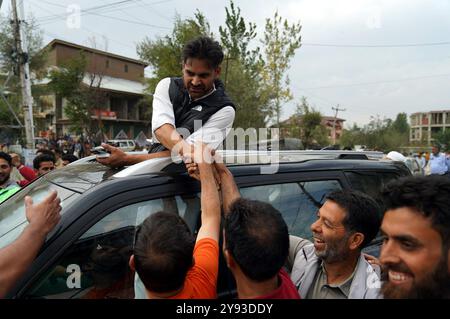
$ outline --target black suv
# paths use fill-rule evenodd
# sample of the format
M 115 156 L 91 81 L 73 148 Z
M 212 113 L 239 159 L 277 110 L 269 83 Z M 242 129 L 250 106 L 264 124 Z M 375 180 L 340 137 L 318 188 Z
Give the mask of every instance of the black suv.
M 169 157 L 147 161 L 121 170 L 110 169 L 90 159 L 81 164 L 76 163 L 43 176 L 0 205 L 0 249 L 15 240 L 26 225 L 24 198 L 27 194 L 33 197 L 34 202 L 38 202 L 52 190 L 56 189 L 62 200 L 62 219 L 47 239 L 43 247 L 27 273 L 9 294 L 10 298 L 134 298 L 134 275 L 129 268 L 128 261 L 132 252 L 135 229 L 148 215 L 162 210 L 171 211 L 183 217 L 194 233 L 200 228 L 200 183 L 187 175 L 183 165 L 172 163 Z M 368 159 L 360 154 L 355 155 L 350 152 L 336 156 L 332 151 L 318 151 L 332 156 L 316 156 L 302 152 L 283 152 L 276 171 L 266 175 L 269 165 L 257 160 L 252 164 L 235 164 L 229 166 L 243 197 L 269 202 L 283 214 L 291 234 L 311 239 L 310 225 L 316 220 L 316 213 L 328 192 L 339 189 L 358 189 L 377 198 L 381 187 L 389 181 L 411 174 L 403 163 Z M 220 298 L 235 297 L 235 283 L 221 255 L 219 271 L 218 294 Z M 368 252 L 377 255 L 381 242 L 376 238 L 368 248 Z

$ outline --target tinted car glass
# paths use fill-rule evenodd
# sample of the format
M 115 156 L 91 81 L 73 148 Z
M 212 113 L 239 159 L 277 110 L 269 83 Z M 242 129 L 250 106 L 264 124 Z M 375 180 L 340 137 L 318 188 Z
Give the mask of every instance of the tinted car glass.
M 351 184 L 353 189 L 361 191 L 369 195 L 375 199 L 381 206 L 382 211 L 384 211 L 383 204 L 380 194 L 383 187 L 392 180 L 399 178 L 398 174 L 382 172 L 346 172 L 345 174 L 349 180 Z M 368 254 L 378 257 L 380 252 L 381 240 L 381 236 L 379 232 L 375 239 L 363 251 Z
M 61 169 L 55 170 L 50 174 L 46 175 L 45 178 L 48 182 L 57 184 L 63 187 L 82 193 L 90 189 L 94 186 L 118 172 L 119 171 L 111 169 L 104 165 L 97 163 L 86 163 L 82 164 L 76 165 Z
M 106 216 L 94 225 L 82 235 L 65 251 L 63 255 L 49 271 L 32 287 L 27 295 L 28 298 L 74 298 L 88 299 L 123 298 L 130 299 L 134 298 L 134 274 L 129 267 L 128 262 L 133 250 L 133 243 L 136 226 L 149 216 L 161 210 L 178 214 L 184 218 L 191 229 L 195 229 L 200 207 L 198 198 L 194 196 L 176 196 L 167 198 L 151 200 L 130 205 L 121 208 Z
M 392 173 L 380 172 L 344 172 L 349 181 L 353 189 L 361 191 L 371 196 L 375 199 L 381 204 L 380 193 L 383 187 L 392 180 L 399 178 L 397 174 Z
M 61 205 L 63 209 L 61 213 L 64 214 L 64 208 L 68 207 L 73 201 L 81 195 L 73 191 L 48 182 L 45 176 L 40 178 L 27 187 L 17 193 L 1 204 L 0 213 L 0 249 L 13 242 L 21 233 L 28 223 L 26 217 L 24 200 L 25 196 L 31 196 L 33 203 L 40 203 L 52 190 L 56 190 L 61 200 Z
M 322 180 L 320 181 L 306 181 L 295 183 L 278 184 L 241 188 L 241 193 L 242 197 L 270 203 L 281 213 L 288 227 L 290 234 L 304 238 L 311 239 L 312 235 L 310 228 L 311 224 L 316 220 L 316 213 L 323 203 L 327 194 L 335 190 L 343 189 L 337 180 Z

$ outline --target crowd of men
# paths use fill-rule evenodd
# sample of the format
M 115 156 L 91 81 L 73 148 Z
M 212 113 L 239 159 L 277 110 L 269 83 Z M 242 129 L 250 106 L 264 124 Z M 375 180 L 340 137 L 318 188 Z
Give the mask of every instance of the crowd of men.
M 420 165 L 424 171 L 425 175 L 446 175 L 450 177 L 450 151 L 442 152 L 440 145 L 436 144 L 437 145 L 433 145 L 431 152 L 419 152 L 416 157 L 417 157 Z M 399 159 L 400 161 L 404 161 L 403 159 Z
M 416 298 L 450 298 L 450 180 L 442 176 L 405 177 L 390 183 L 382 191 L 383 203 L 378 203 L 368 195 L 355 191 L 343 190 L 330 193 L 317 213 L 317 219 L 311 226 L 313 241 L 291 236 L 280 212 L 267 203 L 241 198 L 232 174 L 208 146 L 200 144 L 186 161 L 189 173 L 201 182 L 201 226 L 195 238 L 183 219 L 176 214 L 162 211 L 151 215 L 137 228 L 133 254 L 130 259 L 130 266 L 144 289 L 135 288 L 136 298 L 205 299 L 216 298 L 219 258 L 221 252 L 235 280 L 238 298 L 255 299 L 339 299 Z M 41 203 L 33 205 L 30 197 L 26 200 L 28 227 L 14 243 L 0 250 L 0 295 L 4 295 L 36 255 L 47 234 L 58 223 L 60 207 L 55 192 Z M 372 241 L 380 230 L 383 238 L 379 259 L 363 254 L 362 249 Z M 35 243 L 32 250 L 27 249 L 26 257 L 18 248 L 31 242 Z M 222 235 L 223 247 L 218 245 Z M 220 189 L 216 186 L 218 176 Z
M 208 37 L 201 37 L 188 43 L 183 50 L 183 76 L 179 78 L 165 78 L 157 85 L 154 96 L 152 127 L 156 142 L 148 154 L 130 155 L 113 146 L 103 145 L 111 155 L 106 158 L 97 158 L 98 162 L 113 167 L 135 164 L 144 160 L 176 154 L 182 156 L 189 175 L 201 182 L 201 226 L 195 237 L 181 216 L 163 211 L 150 215 L 136 230 L 133 251 L 129 261 L 130 268 L 135 272 L 135 298 L 163 299 L 217 299 L 219 257 L 222 253 L 228 267 L 235 278 L 238 299 L 353 299 L 400 298 L 450 298 L 450 179 L 442 174 L 402 178 L 387 185 L 382 191 L 383 202 L 377 202 L 369 196 L 357 191 L 342 190 L 330 193 L 317 213 L 317 219 L 311 226 L 313 241 L 288 235 L 288 228 L 280 212 L 268 203 L 241 198 L 232 174 L 214 150 L 221 142 L 216 136 L 224 137 L 234 121 L 235 107 L 218 79 L 223 53 L 219 44 Z M 33 204 L 30 198 L 26 199 L 27 217 L 30 223 L 21 236 L 12 244 L 0 250 L 0 297 L 5 295 L 35 257 L 45 237 L 58 221 L 60 208 L 59 201 L 53 192 L 41 204 Z M 54 168 L 57 160 L 44 152 L 36 157 L 34 165 L 37 174 L 42 174 Z M 381 230 L 383 242 L 379 259 L 362 253 L 363 248 L 369 244 Z M 13 158 L 7 154 L 0 158 L 0 184 L 7 185 Z M 18 249 L 34 238 L 32 249 Z M 224 245 L 218 246 L 221 237 Z M 204 124 L 194 125 L 195 120 Z
M 36 152 L 36 156 L 33 161 L 33 168 L 24 165 L 23 159 L 19 154 L 11 152 L 11 153 L 0 151 L 0 203 L 5 200 L 37 178 L 57 168 L 61 168 L 78 159 L 75 155 L 71 154 L 62 155 L 61 152 L 56 149 L 52 150 L 44 149 L 40 149 Z

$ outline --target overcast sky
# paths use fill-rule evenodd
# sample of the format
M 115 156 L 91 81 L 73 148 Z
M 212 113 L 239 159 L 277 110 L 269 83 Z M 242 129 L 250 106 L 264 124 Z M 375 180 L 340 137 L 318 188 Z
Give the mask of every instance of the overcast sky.
M 235 4 L 241 8 L 241 14 L 245 19 L 258 25 L 258 35 L 262 37 L 265 19 L 272 16 L 276 10 L 291 22 L 300 21 L 302 25 L 302 38 L 303 44 L 292 61 L 290 71 L 291 87 L 295 100 L 284 107 L 282 118 L 286 118 L 294 112 L 296 103 L 303 95 L 325 115 L 333 115 L 332 107 L 338 104 L 347 110 L 337 115 L 347 120 L 347 126 L 355 122 L 361 125 L 369 122 L 371 115 L 394 118 L 398 112 L 410 113 L 421 111 L 450 109 L 450 0 L 298 0 L 294 1 L 278 0 L 235 0 Z M 137 58 L 135 47 L 145 36 L 153 38 L 171 33 L 175 14 L 179 14 L 183 18 L 192 17 L 197 8 L 208 17 L 213 33 L 218 34 L 218 27 L 224 23 L 227 1 L 211 0 L 143 0 L 129 1 L 94 11 L 102 16 L 82 13 L 80 28 L 68 28 L 66 8 L 70 5 L 77 5 L 83 10 L 118 2 L 121 0 L 24 0 L 26 14 L 32 12 L 42 25 L 45 43 L 57 38 L 89 46 L 88 38 L 95 37 L 101 48 L 104 42 L 103 37 L 107 39 L 108 51 L 127 56 Z M 10 0 L 4 0 L 1 12 L 5 14 L 10 9 Z M 123 20 L 135 21 L 137 25 Z

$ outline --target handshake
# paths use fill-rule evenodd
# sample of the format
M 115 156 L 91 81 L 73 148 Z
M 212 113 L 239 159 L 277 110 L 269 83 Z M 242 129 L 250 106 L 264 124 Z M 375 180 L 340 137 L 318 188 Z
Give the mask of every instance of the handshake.
M 190 145 L 189 149 L 180 152 L 184 163 L 185 163 L 188 174 L 193 178 L 200 180 L 200 176 L 203 168 L 203 170 L 210 167 L 212 170 L 218 187 L 220 184 L 220 174 L 227 170 L 225 165 L 221 156 L 208 146 L 202 143 L 198 143 L 195 145 Z

